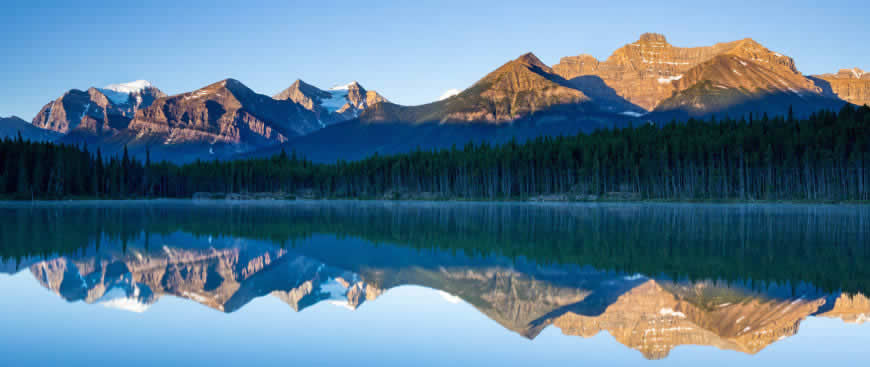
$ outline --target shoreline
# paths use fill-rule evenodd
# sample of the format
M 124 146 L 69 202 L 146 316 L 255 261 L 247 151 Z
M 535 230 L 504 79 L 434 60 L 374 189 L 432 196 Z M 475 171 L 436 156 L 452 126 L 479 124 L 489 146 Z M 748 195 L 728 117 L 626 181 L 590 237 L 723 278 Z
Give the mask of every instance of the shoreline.
M 9 204 L 19 205 L 28 203 L 39 204 L 84 203 L 104 202 L 125 203 L 187 202 L 210 203 L 283 203 L 350 202 L 373 203 L 377 202 L 386 203 L 458 203 L 481 204 L 698 204 L 723 205 L 804 205 L 858 206 L 870 205 L 870 201 L 800 200 L 738 200 L 721 199 L 699 200 L 666 199 L 626 200 L 607 199 L 591 200 L 568 200 L 502 199 L 498 200 L 478 199 L 440 199 L 418 198 L 391 199 L 377 198 L 293 198 L 289 199 L 275 198 L 251 198 L 235 199 L 213 198 L 74 198 L 52 199 L 19 200 L 8 198 L 0 198 L 0 205 Z

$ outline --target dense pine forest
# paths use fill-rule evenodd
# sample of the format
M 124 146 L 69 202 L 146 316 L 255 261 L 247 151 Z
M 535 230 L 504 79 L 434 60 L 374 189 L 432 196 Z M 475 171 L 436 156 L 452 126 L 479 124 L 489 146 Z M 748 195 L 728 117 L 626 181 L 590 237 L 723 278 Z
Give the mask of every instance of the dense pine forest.
M 503 145 L 473 144 L 437 152 L 421 151 L 392 156 L 374 156 L 361 161 L 316 164 L 286 151 L 269 159 L 199 162 L 181 166 L 164 162 L 139 161 L 128 156 L 106 157 L 85 147 L 28 142 L 19 137 L 0 142 L 0 196 L 16 199 L 190 197 L 199 192 L 226 193 L 278 192 L 322 198 L 413 198 L 503 200 L 546 198 L 560 200 L 630 199 L 870 201 L 870 108 L 847 106 L 838 112 L 821 111 L 801 120 L 791 115 L 770 118 L 766 115 L 707 121 L 694 120 L 657 126 L 651 124 L 566 137 L 542 137 L 523 143 L 513 142 Z

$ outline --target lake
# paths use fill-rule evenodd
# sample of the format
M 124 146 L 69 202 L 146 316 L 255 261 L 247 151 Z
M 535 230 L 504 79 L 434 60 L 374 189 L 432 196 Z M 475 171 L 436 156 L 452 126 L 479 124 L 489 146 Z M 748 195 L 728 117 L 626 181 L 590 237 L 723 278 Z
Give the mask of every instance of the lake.
M 842 205 L 568 204 L 311 201 L 161 201 L 0 203 L 0 366 L 307 365 L 330 366 L 546 365 L 551 364 L 721 366 L 857 364 L 866 359 L 870 336 L 870 218 L 870 207 Z

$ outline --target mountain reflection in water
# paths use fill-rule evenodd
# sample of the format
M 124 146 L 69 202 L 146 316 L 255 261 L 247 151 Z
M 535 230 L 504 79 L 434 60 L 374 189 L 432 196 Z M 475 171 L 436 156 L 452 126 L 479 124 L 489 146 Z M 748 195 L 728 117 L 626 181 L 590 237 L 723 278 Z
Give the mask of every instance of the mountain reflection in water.
M 846 322 L 863 323 L 870 314 L 868 295 L 868 209 L 848 206 L 572 205 L 313 202 L 237 204 L 161 201 L 145 203 L 6 204 L 0 208 L 0 273 L 27 271 L 43 286 L 66 300 L 143 312 L 165 295 L 184 298 L 226 313 L 237 311 L 258 297 L 275 296 L 297 312 L 324 301 L 355 310 L 397 286 L 416 285 L 431 288 L 466 302 L 506 329 L 532 339 L 551 325 L 568 335 L 591 337 L 605 330 L 619 342 L 654 360 L 666 357 L 676 345 L 705 345 L 752 354 L 796 333 L 801 322 L 811 316 L 838 318 Z

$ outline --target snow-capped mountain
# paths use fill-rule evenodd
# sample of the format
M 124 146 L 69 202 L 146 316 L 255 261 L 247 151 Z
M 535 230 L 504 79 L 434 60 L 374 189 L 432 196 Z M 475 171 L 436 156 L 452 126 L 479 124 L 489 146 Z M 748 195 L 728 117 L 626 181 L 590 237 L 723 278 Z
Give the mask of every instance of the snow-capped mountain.
M 132 82 L 108 85 L 100 89 L 112 102 L 117 104 L 126 103 L 132 94 L 140 94 L 148 88 L 153 88 L 152 84 L 148 81 L 144 80 L 138 80 Z
M 130 82 L 117 84 L 112 84 L 99 89 L 115 106 L 124 111 L 126 116 L 132 118 L 136 110 L 150 106 L 156 98 L 166 97 L 166 94 L 161 91 L 146 80 L 138 80 Z
M 274 97 L 279 100 L 291 100 L 314 112 L 323 127 L 331 124 L 356 118 L 369 107 L 381 102 L 389 102 L 375 91 L 367 91 L 356 81 L 343 85 L 335 86 L 327 90 L 323 90 L 297 79 L 291 86 Z
M 350 93 L 351 89 L 361 88 L 357 82 L 353 82 L 344 85 L 334 86 L 327 91 L 331 96 L 327 99 L 322 101 L 322 106 L 333 113 L 338 112 L 343 109 L 353 109 L 357 111 L 364 109 L 366 106 L 365 99 L 359 99 L 351 100 Z
M 167 97 L 164 93 L 146 81 L 140 80 L 134 82 L 110 85 L 104 88 L 91 87 L 85 91 L 74 89 L 69 90 L 59 98 L 46 104 L 32 121 L 33 126 L 66 134 L 74 130 L 84 131 L 91 134 L 100 135 L 108 133 L 115 133 L 126 128 L 127 123 L 133 118 L 138 110 L 148 107 L 158 98 Z

